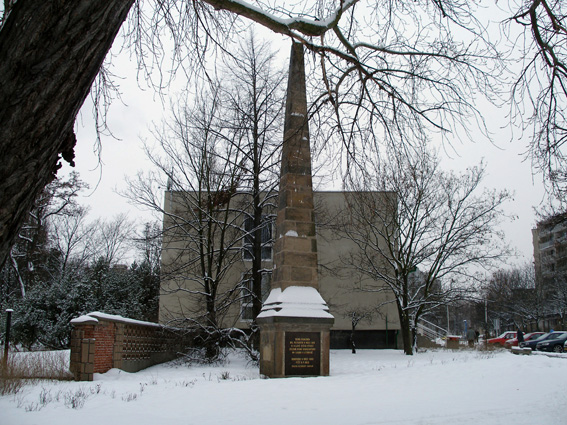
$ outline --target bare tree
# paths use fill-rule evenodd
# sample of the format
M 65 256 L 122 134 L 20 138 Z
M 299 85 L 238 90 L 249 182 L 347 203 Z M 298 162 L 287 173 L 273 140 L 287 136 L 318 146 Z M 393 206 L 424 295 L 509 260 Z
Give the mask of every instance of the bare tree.
M 348 215 L 342 227 L 346 236 L 358 246 L 359 252 L 343 260 L 360 275 L 382 283 L 377 286 L 362 285 L 359 289 L 366 291 L 392 291 L 399 313 L 405 354 L 412 354 L 418 321 L 424 315 L 438 307 L 461 297 L 480 268 L 488 268 L 506 253 L 500 234 L 495 227 L 503 216 L 500 208 L 511 196 L 506 192 L 487 191 L 477 194 L 485 172 L 482 164 L 461 174 L 445 172 L 440 169 L 437 156 L 424 149 L 402 153 L 392 150 L 388 151 L 389 162 L 378 165 L 362 178 L 351 183 L 347 201 L 349 206 Z M 386 195 L 374 192 L 389 191 Z
M 550 284 L 547 289 L 547 299 L 548 313 L 559 318 L 559 325 L 562 330 L 567 322 L 567 276 L 566 272 L 560 273 L 559 272 L 554 274 Z
M 133 221 L 129 220 L 127 214 L 121 213 L 110 219 L 100 219 L 95 222 L 93 226 L 95 235 L 91 236 L 95 239 L 93 246 L 95 250 L 94 255 L 97 259 L 101 259 L 107 264 L 114 265 L 123 260 L 125 255 L 132 245 L 134 237 L 135 226 Z
M 141 261 L 146 263 L 153 269 L 159 270 L 161 261 L 162 235 L 162 223 L 157 221 L 152 222 L 145 222 L 141 234 L 134 239 L 135 244 L 137 245 L 138 251 L 141 255 Z
M 129 46 L 137 53 L 141 70 L 153 86 L 162 88 L 167 85 L 169 72 L 158 69 L 159 80 L 154 81 L 152 71 L 164 63 L 170 64 L 173 71 L 181 69 L 191 76 L 204 69 L 210 48 L 228 49 L 232 38 L 226 34 L 236 35 L 251 21 L 304 44 L 320 61 L 321 100 L 331 106 L 335 129 L 345 136 L 341 140 L 345 150 L 355 156 L 359 149 L 350 135 L 381 124 L 387 137 L 397 137 L 393 133 L 425 133 L 428 127 L 446 132 L 457 125 L 465 115 L 478 115 L 469 95 L 471 91 L 489 92 L 495 70 L 486 64 L 499 56 L 482 36 L 482 27 L 474 17 L 474 8 L 467 2 L 393 1 L 366 5 L 361 1 L 298 3 L 290 8 L 225 0 L 206 0 L 190 2 L 165 1 L 148 6 L 141 0 L 118 0 L 102 3 L 66 1 L 57 4 L 36 0 L 8 2 L 0 29 L 0 78 L 4 83 L 0 92 L 0 138 L 3 153 L 14 160 L 3 163 L 0 169 L 0 203 L 5 206 L 0 216 L 0 252 L 4 257 L 35 197 L 57 169 L 60 155 L 70 161 L 75 140 L 72 129 L 74 120 L 126 15 L 132 8 L 126 31 Z M 467 34 L 463 42 L 456 40 L 454 29 Z M 33 70 L 36 79 L 20 69 Z
M 512 111 L 514 120 L 522 129 L 531 131 L 531 138 L 529 146 L 533 162 L 551 184 L 550 188 L 559 199 L 563 199 L 567 186 L 567 159 L 564 146 L 567 140 L 567 24 L 567 3 L 556 0 L 523 0 L 516 3 L 518 8 L 508 22 L 512 35 L 517 34 L 515 26 L 521 28 L 521 35 L 513 40 L 522 60 L 521 69 L 512 87 Z
M 226 218 L 230 223 L 213 223 L 218 228 L 225 226 L 223 240 L 227 245 L 226 253 L 217 258 L 221 263 L 230 258 L 226 265 L 227 270 L 231 263 L 242 258 L 245 271 L 240 282 L 228 282 L 237 289 L 235 295 L 246 306 L 241 312 L 243 321 L 252 319 L 252 330 L 256 329 L 253 320 L 261 310 L 263 293 L 272 267 L 265 262 L 271 259 L 273 202 L 276 196 L 277 175 L 283 108 L 283 91 L 282 82 L 285 78 L 285 73 L 273 67 L 274 54 L 266 43 L 259 42 L 251 32 L 249 36 L 227 59 L 220 73 L 221 84 L 216 84 L 202 96 L 193 110 L 183 106 L 184 111 L 176 115 L 176 127 L 187 126 L 186 134 L 176 130 L 177 137 L 191 137 L 195 140 L 181 144 L 191 144 L 193 158 L 201 157 L 211 162 L 209 175 L 205 174 L 201 180 L 221 179 L 209 187 L 185 184 L 187 193 L 170 192 L 174 198 L 194 197 L 209 192 L 219 199 L 214 209 L 223 206 L 228 208 Z M 172 165 L 172 170 L 184 167 L 185 179 L 200 172 L 194 165 Z M 242 247 L 241 257 L 232 255 L 235 243 Z M 205 139 L 208 144 L 206 152 L 199 151 L 200 145 Z M 210 244 L 216 244 L 220 253 L 226 248 L 219 246 L 220 240 L 211 240 Z M 224 285 L 224 270 L 215 285 Z M 183 201 L 187 209 L 195 209 L 190 200 Z M 168 188 L 175 188 L 175 180 L 170 176 Z M 217 221 L 223 218 L 215 211 Z M 194 310 L 191 317 L 200 316 Z M 171 229 L 166 227 L 165 232 L 171 234 Z M 168 171 L 163 164 L 158 168 Z M 255 336 L 249 340 L 255 342 Z
M 170 319 L 197 330 L 205 348 L 207 358 L 215 360 L 220 353 L 220 342 L 226 337 L 224 320 L 231 305 L 239 296 L 239 282 L 226 283 L 227 273 L 234 262 L 240 260 L 241 253 L 243 216 L 235 206 L 241 174 L 242 153 L 236 143 L 228 143 L 237 130 L 225 131 L 218 87 L 214 85 L 200 93 L 193 107 L 183 105 L 176 110 L 172 120 L 153 132 L 163 153 L 150 154 L 150 159 L 166 179 L 160 185 L 160 176 L 155 174 L 146 175 L 140 174 L 136 181 L 131 181 L 129 196 L 134 200 L 160 213 L 164 216 L 162 263 L 162 293 L 173 293 L 185 296 L 186 303 Z M 161 188 L 167 188 L 165 204 L 161 201 Z M 167 312 L 161 312 L 163 316 L 167 318 Z
M 268 43 L 259 41 L 252 31 L 249 36 L 227 62 L 224 79 L 232 82 L 223 89 L 226 108 L 231 118 L 227 124 L 235 128 L 238 134 L 238 149 L 242 151 L 243 159 L 240 164 L 242 169 L 241 182 L 241 190 L 249 194 L 248 205 L 242 206 L 245 216 L 245 259 L 250 260 L 249 272 L 244 276 L 249 276 L 252 285 L 244 284 L 242 290 L 247 292 L 251 285 L 250 297 L 252 306 L 252 330 L 256 331 L 255 318 L 261 311 L 263 299 L 262 283 L 271 269 L 267 270 L 264 261 L 271 260 L 272 234 L 274 203 L 277 196 L 276 187 L 278 183 L 279 160 L 283 119 L 285 71 L 274 68 L 275 53 L 271 51 Z M 252 341 L 258 342 L 256 334 Z
M 79 207 L 73 214 L 56 217 L 52 222 L 50 237 L 50 243 L 55 251 L 59 252 L 60 258 L 60 264 L 59 268 L 61 277 L 84 268 L 93 257 L 93 241 L 92 236 L 95 230 L 93 224 L 86 224 L 86 218 L 88 213 L 88 209 Z
M 366 321 L 371 322 L 375 313 L 371 310 L 359 307 L 350 310 L 345 313 L 345 316 L 351 318 L 351 332 L 350 336 L 351 352 L 356 355 L 356 347 L 355 336 L 356 328 L 361 321 Z
M 18 233 L 17 243 L 12 246 L 9 255 L 10 265 L 19 283 L 21 296 L 25 296 L 26 288 L 38 275 L 47 273 L 45 257 L 49 255 L 49 250 L 51 249 L 50 232 L 53 221 L 77 214 L 80 209 L 76 201 L 77 194 L 87 186 L 81 181 L 77 173 L 71 173 L 67 179 L 55 179 L 45 187 L 35 201 L 33 207 L 30 211 L 27 219 Z
M 490 278 L 481 289 L 482 302 L 486 309 L 485 313 L 490 323 L 495 319 L 500 320 L 501 325 L 507 328 L 526 329 L 530 323 L 534 323 L 539 327 L 539 322 L 549 311 L 546 299 L 546 294 L 542 286 L 536 284 L 534 265 L 529 263 L 521 266 L 505 270 L 498 270 L 492 274 Z
M 34 199 L 56 171 L 61 156 L 72 162 L 75 140 L 72 129 L 74 120 L 122 23 L 130 10 L 130 18 L 125 29 L 127 44 L 137 55 L 143 79 L 160 89 L 180 70 L 190 77 L 205 73 L 211 49 L 230 50 L 233 39 L 251 22 L 302 43 L 312 55 L 317 68 L 318 92 L 314 94 L 316 110 L 323 111 L 321 121 L 333 131 L 343 153 L 349 157 L 348 165 L 364 161 L 365 143 L 376 134 L 372 129 L 381 128 L 380 136 L 406 145 L 435 131 L 447 136 L 458 129 L 467 135 L 467 119 L 484 127 L 481 115 L 475 105 L 475 92 L 491 98 L 500 87 L 501 53 L 489 42 L 475 2 L 457 0 L 367 1 L 360 0 L 300 2 L 284 6 L 262 2 L 249 3 L 229 0 L 163 1 L 153 4 L 139 0 L 86 1 L 58 1 L 21 0 L 5 2 L 0 32 L 0 141 L 3 154 L 10 159 L 0 165 L 0 263 L 4 259 Z M 564 7 L 559 1 L 524 1 L 512 20 L 526 25 L 542 59 L 551 71 L 552 94 L 548 109 L 544 99 L 535 110 L 550 112 L 538 115 L 557 136 L 544 137 L 543 152 L 549 152 L 554 161 L 563 157 L 555 147 L 561 145 L 565 126 L 555 117 L 564 114 L 559 97 L 562 86 L 562 42 Z M 519 80 L 534 81 L 525 71 Z M 161 64 L 171 64 L 170 70 L 161 69 Z M 101 73 L 101 81 L 108 81 L 107 74 Z M 559 174 L 562 168 L 552 167 Z
M 314 111 L 319 112 L 319 125 L 333 138 L 327 137 L 324 143 L 330 140 L 350 160 L 344 162 L 348 167 L 358 161 L 363 162 L 366 143 L 377 134 L 379 140 L 386 139 L 404 144 L 427 137 L 434 131 L 445 137 L 459 129 L 466 135 L 468 129 L 464 123 L 470 118 L 484 126 L 472 93 L 484 93 L 490 97 L 494 92 L 491 88 L 500 86 L 501 61 L 499 53 L 485 36 L 484 25 L 476 17 L 476 5 L 472 2 L 450 1 L 387 1 L 379 3 L 358 1 L 322 1 L 298 4 L 294 7 L 270 6 L 220 0 L 211 0 L 206 2 L 216 8 L 238 14 L 303 44 L 318 66 L 313 86 Z

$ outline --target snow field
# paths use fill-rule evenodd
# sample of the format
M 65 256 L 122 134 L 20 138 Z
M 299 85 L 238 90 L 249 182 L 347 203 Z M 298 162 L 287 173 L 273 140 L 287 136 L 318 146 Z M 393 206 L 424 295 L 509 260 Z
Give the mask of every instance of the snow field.
M 332 350 L 331 355 L 331 377 L 312 378 L 261 379 L 257 368 L 248 365 L 245 359 L 235 354 L 231 355 L 227 364 L 215 366 L 158 365 L 133 374 L 114 369 L 105 374 L 95 376 L 95 382 L 43 382 L 33 386 L 26 386 L 21 394 L 0 397 L 0 425 L 56 424 L 61 425 L 89 424 L 186 425 L 202 425 L 267 423 L 271 425 L 295 424 L 328 425 L 340 424 L 357 425 L 384 424 L 430 425 L 447 423 L 492 425 L 503 424 L 567 423 L 562 412 L 567 403 L 567 354 L 549 357 L 544 355 L 517 356 L 505 351 L 488 352 L 474 351 L 429 351 L 409 357 L 396 350 L 359 350 L 356 355 L 347 350 Z

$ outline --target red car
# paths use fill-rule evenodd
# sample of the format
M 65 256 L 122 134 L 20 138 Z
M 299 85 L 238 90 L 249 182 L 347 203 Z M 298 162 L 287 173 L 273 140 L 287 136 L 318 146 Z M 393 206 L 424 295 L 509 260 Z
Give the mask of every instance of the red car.
M 489 344 L 498 344 L 504 347 L 506 341 L 510 339 L 516 338 L 517 334 L 517 332 L 513 331 L 507 331 L 498 336 L 499 337 L 488 339 L 487 342 Z
M 524 341 L 526 342 L 530 340 L 538 337 L 544 334 L 544 332 L 534 332 L 530 333 L 524 334 Z M 510 348 L 514 346 L 518 346 L 518 342 L 517 337 L 516 337 L 505 342 L 504 346 L 509 349 Z

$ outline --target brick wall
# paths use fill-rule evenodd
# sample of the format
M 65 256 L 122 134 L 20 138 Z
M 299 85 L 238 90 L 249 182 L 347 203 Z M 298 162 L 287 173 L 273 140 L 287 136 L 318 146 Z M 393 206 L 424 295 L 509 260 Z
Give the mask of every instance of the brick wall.
M 130 372 L 134 372 L 156 364 L 171 360 L 179 356 L 191 342 L 190 336 L 180 334 L 178 330 L 153 323 L 132 320 L 118 316 L 96 312 L 71 320 L 73 328 L 71 338 L 71 362 L 70 367 L 76 381 L 92 381 L 94 373 L 103 373 L 113 368 L 117 368 Z

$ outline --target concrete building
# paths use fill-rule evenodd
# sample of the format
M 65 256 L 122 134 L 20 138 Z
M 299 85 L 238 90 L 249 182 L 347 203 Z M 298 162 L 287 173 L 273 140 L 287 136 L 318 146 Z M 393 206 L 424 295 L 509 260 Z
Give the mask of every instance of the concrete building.
M 567 274 L 567 214 L 559 214 L 551 217 L 538 223 L 536 228 L 532 229 L 532 233 L 534 252 L 534 261 L 538 283 L 544 285 L 556 276 Z
M 542 313 L 537 325 L 537 330 L 561 330 L 566 328 L 567 304 L 567 213 L 555 215 L 539 222 L 532 232 L 534 252 L 534 260 L 536 283 L 535 293 L 542 306 Z
M 357 323 L 355 338 L 357 348 L 395 348 L 400 346 L 398 339 L 400 326 L 397 310 L 390 291 L 366 292 L 360 288 L 381 288 L 383 284 L 358 275 L 344 265 L 342 260 L 357 250 L 355 243 L 341 236 L 338 229 L 343 221 L 349 219 L 344 192 L 315 192 L 314 196 L 318 257 L 318 276 L 320 292 L 335 319 L 331 332 L 331 348 L 350 348 L 352 316 L 365 316 Z M 196 217 L 189 219 L 193 212 L 184 200 L 184 193 L 167 191 L 165 195 L 164 233 L 162 257 L 162 278 L 160 300 L 160 324 L 191 325 L 202 319 L 204 308 L 202 277 L 195 271 L 198 263 L 195 232 L 199 229 L 187 223 L 197 221 Z M 223 229 L 225 241 L 230 244 L 230 250 L 226 254 L 226 269 L 223 269 L 222 282 L 219 286 L 220 302 L 230 306 L 217 317 L 220 327 L 248 330 L 252 321 L 252 298 L 250 294 L 250 239 L 245 233 L 251 229 L 247 216 L 242 214 L 237 204 L 244 205 L 247 194 L 238 194 L 231 202 L 231 212 L 224 216 L 229 225 Z M 263 270 L 262 291 L 264 299 L 269 295 L 273 256 L 272 248 L 275 229 L 273 222 L 275 209 L 266 213 L 266 225 L 262 232 L 262 266 Z M 377 192 L 372 194 L 378 199 L 389 196 L 396 196 L 392 193 Z M 216 239 L 223 233 L 217 228 Z

